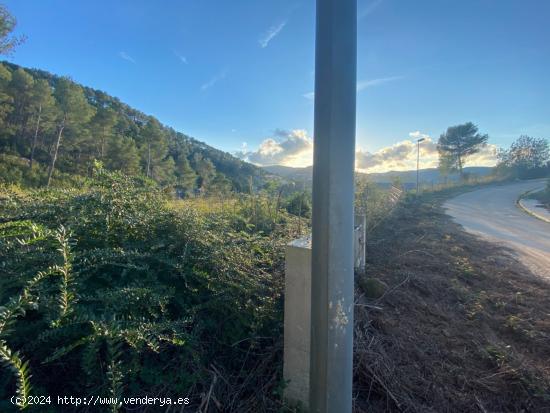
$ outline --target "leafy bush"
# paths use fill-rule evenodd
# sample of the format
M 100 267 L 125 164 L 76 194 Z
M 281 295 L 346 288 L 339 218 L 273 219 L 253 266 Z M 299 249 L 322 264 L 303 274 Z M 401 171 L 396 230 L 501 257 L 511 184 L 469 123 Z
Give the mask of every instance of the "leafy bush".
M 47 180 L 47 168 L 41 164 L 37 163 L 33 164 L 33 169 L 29 168 L 29 159 L 7 154 L 0 154 L 0 182 L 7 184 L 15 184 L 33 188 L 37 188 L 44 185 Z M 55 171 L 55 186 L 68 188 L 71 187 L 78 187 L 82 185 L 84 180 L 81 176 Z
M 300 217 L 304 217 L 309 218 L 311 215 L 311 198 L 309 193 L 305 191 L 296 192 L 290 196 L 286 203 L 286 209 L 289 213 Z
M 227 375 L 225 387 L 235 386 L 242 393 L 237 401 L 228 391 L 224 392 L 235 408 L 241 399 L 257 399 L 257 403 L 248 400 L 246 408 L 257 409 L 259 403 L 276 403 L 256 393 L 255 382 L 278 377 L 262 387 L 275 389 L 281 373 L 274 370 L 280 363 L 263 364 L 266 349 L 276 357 L 280 356 L 277 345 L 281 336 L 281 277 L 284 242 L 292 235 L 273 232 L 270 237 L 261 232 L 238 230 L 238 214 L 201 214 L 192 209 L 170 209 L 163 194 L 148 182 L 99 169 L 84 189 L 22 192 L 5 187 L 0 191 L 0 304 L 0 357 L 7 367 L 0 376 L 0 398 L 7 401 L 13 393 L 42 395 L 107 396 L 191 396 L 192 402 L 201 403 L 200 393 L 208 393 L 213 371 Z M 257 374 L 248 376 L 256 368 L 268 369 L 270 374 Z M 6 411 L 11 405 L 0 403 L 0 410 Z

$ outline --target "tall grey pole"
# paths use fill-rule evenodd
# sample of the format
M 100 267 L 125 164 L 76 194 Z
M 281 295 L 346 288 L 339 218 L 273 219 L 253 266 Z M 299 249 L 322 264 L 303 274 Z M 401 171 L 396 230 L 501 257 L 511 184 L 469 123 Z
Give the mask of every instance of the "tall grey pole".
M 416 196 L 420 195 L 419 194 L 419 169 L 420 149 L 420 143 L 424 141 L 426 139 L 424 138 L 419 138 L 421 139 L 417 139 L 417 165 L 416 184 Z
M 357 4 L 355 0 L 317 0 L 314 144 L 312 235 L 311 342 L 310 377 L 310 411 L 314 413 L 350 413 L 352 408 L 354 275 L 353 270 L 354 172 L 355 148 Z

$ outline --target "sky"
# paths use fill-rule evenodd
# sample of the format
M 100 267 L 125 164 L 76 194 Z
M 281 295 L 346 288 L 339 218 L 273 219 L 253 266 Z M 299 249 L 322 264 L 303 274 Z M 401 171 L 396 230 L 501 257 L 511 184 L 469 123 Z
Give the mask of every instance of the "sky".
M 315 0 L 87 0 L 2 0 L 18 21 L 16 32 L 28 38 L 8 60 L 21 65 L 43 69 L 106 92 L 179 131 L 254 163 L 305 166 L 312 163 Z M 450 126 L 471 121 L 490 136 L 490 145 L 469 161 L 468 165 L 493 165 L 496 147 L 506 147 L 523 133 L 538 138 L 550 138 L 550 0 L 358 0 L 358 50 L 356 168 L 368 171 L 415 169 L 415 138 L 424 137 L 421 152 L 423 167 L 437 166 L 436 139 Z

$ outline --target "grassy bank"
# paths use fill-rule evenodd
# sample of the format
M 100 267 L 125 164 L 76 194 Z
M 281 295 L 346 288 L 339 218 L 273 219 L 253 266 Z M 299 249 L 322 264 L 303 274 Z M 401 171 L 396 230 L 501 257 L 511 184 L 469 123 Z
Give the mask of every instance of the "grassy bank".
M 545 411 L 550 404 L 550 337 L 548 283 L 534 276 L 505 249 L 465 233 L 444 214 L 441 205 L 449 194 L 440 193 L 419 198 L 419 202 L 407 202 L 369 238 L 367 275 L 378 280 L 383 292 L 374 290 L 366 278 L 360 276 L 357 280 L 355 375 L 356 411 L 404 411 L 427 412 L 456 411 L 489 412 Z

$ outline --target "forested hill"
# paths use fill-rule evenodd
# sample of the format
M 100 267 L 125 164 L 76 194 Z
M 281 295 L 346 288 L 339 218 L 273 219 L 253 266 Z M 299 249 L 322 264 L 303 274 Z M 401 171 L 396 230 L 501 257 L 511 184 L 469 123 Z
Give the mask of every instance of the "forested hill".
M 26 68 L 7 62 L 0 62 L 0 179 L 39 186 L 62 181 L 75 176 L 85 176 L 90 173 L 94 160 L 101 161 L 107 169 L 120 170 L 130 175 L 142 175 L 153 179 L 163 186 L 175 187 L 180 193 L 240 191 L 248 190 L 251 176 L 256 186 L 263 182 L 266 173 L 259 168 L 243 161 L 163 125 L 158 120 L 131 107 L 104 92 L 77 84 L 69 79 L 40 70 Z

